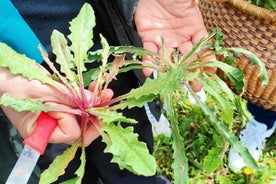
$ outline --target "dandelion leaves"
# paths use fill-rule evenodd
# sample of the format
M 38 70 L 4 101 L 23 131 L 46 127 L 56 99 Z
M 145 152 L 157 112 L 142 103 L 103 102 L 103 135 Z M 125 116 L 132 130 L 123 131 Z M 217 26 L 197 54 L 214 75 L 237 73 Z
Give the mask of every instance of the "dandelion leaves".
M 82 7 L 77 17 L 73 19 L 70 23 L 70 27 L 69 28 L 71 32 L 71 34 L 67 37 L 71 40 L 72 44 L 70 47 L 73 52 L 75 56 L 75 60 L 76 64 L 80 71 L 85 71 L 84 60 L 87 59 L 87 53 L 89 49 L 93 46 L 93 40 L 92 42 L 93 36 L 93 29 L 96 23 L 95 24 L 95 19 L 94 12 L 91 6 L 87 3 L 85 3 Z
M 79 145 L 79 142 L 77 142 L 73 144 L 64 151 L 62 155 L 57 156 L 53 162 L 51 164 L 48 169 L 44 171 L 41 175 L 40 179 L 39 184 L 47 184 L 55 182 L 58 178 L 60 176 L 64 174 L 65 173 L 65 169 L 68 165 L 70 161 L 74 158 Z
M 0 99 L 0 104 L 6 106 L 8 106 L 14 109 L 19 112 L 25 111 L 38 112 L 45 111 L 43 112 L 48 112 L 51 108 L 51 106 L 46 104 L 44 104 L 40 101 L 36 101 L 29 98 L 21 99 L 19 99 L 7 93 L 3 95 L 2 95 Z
M 6 44 L 4 43 L 0 43 L 0 66 L 3 67 L 7 67 L 10 71 L 11 73 L 15 75 L 19 74 L 30 80 L 36 79 L 37 80 L 41 81 L 42 83 L 46 83 L 57 87 L 58 83 L 48 76 L 44 69 L 38 66 L 35 61 L 29 58 L 22 54 L 18 53 Z
M 259 70 L 259 75 L 258 75 L 262 80 L 262 85 L 267 85 L 268 83 L 268 77 L 267 72 L 265 66 L 265 64 L 253 53 L 251 51 L 240 48 L 229 48 L 227 49 L 232 51 L 237 55 L 238 55 L 242 54 L 250 58 L 251 64 L 256 65 L 259 67 L 260 71 Z
M 76 75 L 75 71 L 73 71 L 75 68 L 74 59 L 70 49 L 67 44 L 68 44 L 66 39 L 63 34 L 56 30 L 55 29 L 52 33 L 51 38 L 51 43 L 53 50 L 53 52 L 56 56 L 56 62 L 60 64 L 60 71 L 64 73 L 66 77 L 72 85 L 76 85 Z
M 217 67 L 221 69 L 227 77 L 231 80 L 235 87 L 239 92 L 242 92 L 244 87 L 245 82 L 244 80 L 244 76 L 242 70 L 240 69 L 219 61 L 213 61 L 206 64 L 206 65 L 210 67 Z
M 133 133 L 133 127 L 128 127 L 124 128 L 119 124 L 117 125 L 111 124 L 108 126 L 106 126 L 102 129 L 107 133 L 107 137 L 103 137 L 105 142 L 112 142 L 107 144 L 105 151 L 113 154 L 113 157 L 111 161 L 117 163 L 121 169 L 127 169 L 139 175 L 150 176 L 155 174 L 157 166 L 156 162 L 154 157 L 150 154 L 146 144 L 142 142 L 138 141 L 138 134 Z M 109 140 L 105 139 L 109 138 Z
M 123 109 L 127 107 L 130 108 L 134 106 L 138 106 L 140 107 L 145 103 L 151 101 L 155 98 L 161 93 L 162 94 L 169 94 L 176 90 L 181 88 L 182 82 L 185 76 L 185 70 L 181 67 L 172 67 L 165 73 L 160 73 L 156 79 L 153 79 L 147 78 L 145 82 L 141 88 L 132 89 L 129 93 L 121 96 L 126 99 L 122 100 L 118 106 Z

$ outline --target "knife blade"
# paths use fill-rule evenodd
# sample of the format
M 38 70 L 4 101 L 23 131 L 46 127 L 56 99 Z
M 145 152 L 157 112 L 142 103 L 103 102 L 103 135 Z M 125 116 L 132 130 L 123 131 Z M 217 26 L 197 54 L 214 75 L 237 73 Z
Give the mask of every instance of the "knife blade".
M 40 156 L 44 154 L 48 141 L 52 133 L 56 127 L 57 125 L 57 120 L 53 118 L 44 112 L 42 112 L 39 116 L 37 120 L 36 126 L 32 134 L 23 141 L 24 147 L 17 161 L 8 178 L 6 182 L 6 184 L 26 184 L 28 181 L 38 160 Z

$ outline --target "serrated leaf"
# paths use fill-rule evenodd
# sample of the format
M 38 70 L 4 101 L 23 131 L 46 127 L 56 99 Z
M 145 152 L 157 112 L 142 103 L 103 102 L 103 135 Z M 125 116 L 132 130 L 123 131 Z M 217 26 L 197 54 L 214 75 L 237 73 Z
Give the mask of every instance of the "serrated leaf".
M 141 96 L 141 97 L 137 99 L 138 98 L 130 98 L 120 101 L 120 103 L 111 107 L 110 108 L 114 110 L 129 108 L 129 109 L 135 107 L 141 107 L 145 105 L 145 103 L 153 101 L 157 96 L 152 94 L 148 94 L 148 95 Z
M 51 45 L 53 48 L 53 52 L 56 56 L 56 62 L 59 63 L 60 67 L 60 71 L 64 73 L 69 81 L 74 85 L 76 85 L 76 75 L 74 71 L 73 70 L 75 66 L 73 60 L 73 54 L 72 56 L 71 51 L 69 48 L 67 44 L 67 41 L 63 34 L 56 30 L 55 29 L 52 33 L 51 38 Z
M 226 93 L 223 93 L 220 87 L 217 82 L 215 82 L 212 80 L 205 78 L 206 79 L 198 79 L 203 86 L 204 90 L 208 92 L 212 97 L 218 107 L 218 108 L 220 111 L 220 115 L 223 120 L 228 123 L 230 123 L 233 121 L 233 117 L 234 111 L 231 102 L 225 94 Z
M 77 177 L 70 179 L 63 182 L 60 184 L 76 184 L 77 181 L 78 183 L 78 177 Z
M 208 152 L 207 156 L 204 157 L 203 164 L 203 170 L 208 173 L 211 173 L 218 169 L 219 167 L 223 165 L 223 160 L 220 156 L 220 155 L 222 151 L 223 150 L 219 147 L 213 147 L 212 149 L 208 150 Z
M 145 82 L 142 87 L 133 89 L 128 93 L 124 95 L 121 96 L 122 99 L 119 104 L 116 105 L 110 108 L 117 109 L 122 109 L 127 108 L 125 107 L 131 108 L 135 106 L 140 107 L 146 103 L 151 101 L 157 97 L 160 93 L 167 94 L 169 94 L 176 90 L 181 88 L 182 82 L 185 75 L 185 71 L 182 67 L 179 67 L 175 68 L 171 68 L 165 73 L 160 73 L 156 79 L 153 79 L 147 78 Z
M 230 143 L 232 148 L 240 154 L 244 160 L 244 161 L 248 166 L 249 167 L 253 169 L 260 170 L 260 167 L 259 167 L 254 159 L 251 155 L 249 151 L 245 148 L 239 140 L 235 135 L 235 134 L 230 131 L 226 126 L 219 121 L 215 121 L 216 127 L 217 129 L 218 127 L 218 132 Z
M 79 167 L 75 173 L 78 177 L 77 176 L 78 180 L 74 183 L 77 184 L 81 184 L 81 182 L 85 172 L 85 167 L 86 159 L 85 154 L 86 156 L 85 152 L 85 148 L 83 145 L 81 149 L 82 151 L 82 153 L 80 157 L 81 163 L 80 167 Z
M 119 166 L 121 170 L 125 168 L 128 169 L 134 173 L 139 175 L 150 176 L 154 175 L 156 171 L 157 165 L 154 157 L 150 154 L 148 149 L 146 143 L 138 141 L 138 134 L 133 133 L 133 127 L 123 128 L 119 123 L 117 126 L 113 124 L 109 124 L 108 126 L 104 126 L 103 130 L 108 134 L 109 140 L 104 139 L 103 141 L 107 142 L 107 146 L 104 152 L 112 153 L 113 157 L 112 162 L 116 162 Z M 111 144 L 109 143 L 111 139 Z
M 240 54 L 241 54 L 245 55 L 249 57 L 251 62 L 253 65 L 257 65 L 260 69 L 259 75 L 258 75 L 262 80 L 262 85 L 267 85 L 268 83 L 268 77 L 267 72 L 265 66 L 265 64 L 253 53 L 248 50 L 247 50 L 240 48 L 227 48 L 227 50 L 230 50 L 234 52 L 239 55 Z
M 244 160 L 244 161 L 248 166 L 249 167 L 253 169 L 260 170 L 260 167 L 259 167 L 254 159 L 249 152 L 242 144 L 235 135 L 235 134 L 230 131 L 225 125 L 223 122 L 221 122 L 212 110 L 198 99 L 196 97 L 196 100 L 199 105 L 206 115 L 208 115 L 211 121 L 211 122 L 216 129 L 219 134 L 226 140 L 230 143 L 232 148 L 239 153 Z M 189 91 L 192 92 L 192 90 L 188 88 Z
M 125 96 L 132 98 L 138 99 L 145 95 L 150 95 L 148 94 L 157 95 L 161 93 L 168 94 L 169 94 L 177 89 L 180 89 L 185 75 L 185 71 L 182 67 L 178 67 L 176 68 L 171 68 L 165 73 L 160 73 L 156 79 L 153 79 L 147 78 L 145 82 L 142 87 L 134 89 L 133 89 L 128 93 Z
M 233 92 L 232 91 L 224 81 L 216 75 L 213 75 L 214 78 L 216 82 L 221 88 L 227 97 L 231 102 L 234 102 L 235 101 L 235 97 Z
M 89 108 L 91 109 L 87 109 L 86 111 L 93 115 L 98 117 L 100 120 L 106 124 L 109 124 L 113 122 L 121 122 L 132 123 L 136 123 L 136 120 L 130 118 L 126 118 L 123 114 L 115 111 L 111 111 L 105 108 Z
M 82 7 L 79 13 L 76 18 L 75 18 L 70 22 L 70 26 L 69 28 L 71 32 L 71 34 L 67 37 L 71 40 L 72 44 L 70 47 L 71 49 L 74 53 L 76 65 L 80 70 L 81 71 L 85 71 L 84 60 L 86 59 L 88 50 L 93 46 L 93 40 L 92 42 L 93 36 L 93 29 L 95 25 L 95 19 L 94 12 L 91 6 L 87 3 L 85 3 Z
M 97 94 L 101 94 L 101 92 L 104 82 L 105 84 L 104 75 L 107 69 L 108 64 L 109 50 L 109 45 L 106 39 L 101 35 L 100 34 L 101 44 L 103 49 L 102 50 L 101 55 L 102 53 L 102 58 L 100 68 L 97 79 L 96 88 L 95 86 L 94 93 Z
M 108 55 L 115 54 L 124 54 L 129 53 L 133 54 L 133 58 L 137 57 L 141 57 L 145 56 L 154 58 L 157 56 L 155 56 L 156 54 L 148 51 L 143 48 L 136 47 L 132 46 L 110 46 L 109 52 Z M 91 62 L 98 61 L 102 60 L 102 54 L 103 50 L 101 49 L 98 50 L 89 52 L 88 55 L 88 59 L 90 59 L 86 62 Z
M 26 111 L 37 112 L 42 112 L 40 111 L 48 112 L 51 108 L 51 106 L 47 104 L 45 104 L 41 101 L 37 100 L 33 100 L 29 98 L 21 99 L 15 97 L 7 93 L 3 94 L 0 99 L 0 104 L 4 106 L 7 106 L 12 108 L 18 112 Z
M 54 161 L 50 164 L 49 168 L 46 170 L 41 174 L 39 184 L 47 184 L 55 182 L 58 178 L 60 176 L 64 174 L 65 172 L 65 170 L 69 163 L 75 156 L 76 152 L 78 148 L 79 142 L 75 142 L 75 143 L 65 150 L 63 154 L 56 157 Z
M 217 52 L 221 50 L 222 47 L 221 44 L 223 41 L 223 35 L 221 31 L 218 30 L 220 29 L 215 28 L 212 32 L 212 34 L 216 35 L 214 43 L 214 48 Z
M 173 151 L 174 149 L 173 155 L 174 163 L 173 161 L 172 167 L 174 171 L 174 179 L 175 183 L 183 184 L 188 182 L 188 159 L 186 156 L 185 149 L 183 145 L 184 140 L 180 134 L 179 130 L 175 131 L 174 132 L 174 128 L 171 128 L 172 132 L 173 139 L 172 143 Z
M 82 145 L 81 151 L 82 150 L 81 156 L 80 157 L 81 163 L 79 167 L 75 173 L 78 176 L 76 177 L 71 179 L 63 182 L 60 184 L 81 184 L 83 176 L 84 176 L 85 170 L 85 161 L 86 163 L 85 154 L 85 149 Z
M 140 49 L 140 47 L 128 46 L 111 46 L 110 48 L 110 52 L 117 54 L 120 54 L 131 53 L 141 57 L 145 56 L 149 57 L 147 56 L 155 57 L 155 54 L 148 51 L 141 47 Z
M 200 72 L 199 68 L 198 70 L 197 70 L 193 72 L 188 72 L 186 75 L 185 80 L 189 81 L 193 81 L 194 80 L 199 76 Z
M 42 83 L 46 83 L 56 87 L 58 87 L 59 84 L 50 77 L 47 74 L 43 68 L 39 67 L 38 66 L 35 61 L 29 58 L 22 54 L 20 54 L 15 51 L 6 44 L 4 43 L 0 43 L 0 66 L 9 68 L 10 72 L 15 75 L 19 74 L 30 80 L 36 79 L 37 80 L 41 81 Z
M 116 79 L 117 73 L 118 75 L 119 70 L 124 64 L 125 55 L 114 55 L 115 59 L 112 62 L 111 67 L 109 71 L 105 76 L 105 86 L 108 86 L 110 82 L 114 79 Z
M 240 68 L 236 68 L 222 62 L 218 61 L 213 61 L 206 64 L 206 65 L 210 66 L 208 67 L 220 68 L 224 73 L 232 82 L 236 89 L 241 92 L 243 91 L 244 85 L 245 84 L 244 77 L 242 70 Z
M 172 94 L 168 94 L 164 97 L 165 101 L 165 111 L 168 117 L 168 119 L 170 123 L 170 127 L 172 134 L 171 133 L 172 139 L 172 146 L 174 151 L 173 154 L 173 158 L 174 160 L 172 165 L 174 182 L 180 184 L 184 184 L 188 183 L 188 177 L 189 179 L 188 172 L 188 159 L 186 156 L 186 152 L 183 144 L 184 140 L 180 133 L 178 119 L 177 111 L 174 107 L 174 102 L 172 99 Z

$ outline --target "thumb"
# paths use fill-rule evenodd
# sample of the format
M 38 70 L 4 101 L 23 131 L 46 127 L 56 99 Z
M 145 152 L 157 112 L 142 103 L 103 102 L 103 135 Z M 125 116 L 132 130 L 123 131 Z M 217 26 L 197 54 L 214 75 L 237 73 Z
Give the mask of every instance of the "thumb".
M 54 118 L 58 121 L 58 125 L 54 131 L 53 132 L 49 140 L 49 142 L 54 143 L 66 143 L 71 144 L 81 136 L 81 130 L 75 115 L 66 113 L 58 112 L 48 112 L 49 115 Z

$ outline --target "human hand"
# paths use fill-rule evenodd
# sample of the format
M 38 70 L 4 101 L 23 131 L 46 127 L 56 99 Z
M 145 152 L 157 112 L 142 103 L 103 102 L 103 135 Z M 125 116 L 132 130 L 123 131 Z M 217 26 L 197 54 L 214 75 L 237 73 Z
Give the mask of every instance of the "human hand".
M 139 0 L 139 2 L 134 15 L 134 19 L 137 29 L 139 35 L 143 43 L 143 47 L 148 50 L 154 53 L 158 53 L 161 57 L 165 54 L 161 52 L 162 45 L 161 41 L 161 37 L 165 38 L 164 39 L 167 54 L 169 57 L 176 48 L 184 55 L 188 54 L 197 42 L 203 37 L 208 35 L 208 34 L 203 21 L 200 10 L 198 8 L 195 0 L 150 0 L 152 1 L 144 0 Z M 196 82 L 190 82 L 192 85 L 194 91 L 199 91 L 202 87 Z M 142 70 L 146 76 L 150 76 L 153 70 L 146 68 Z M 216 59 L 212 56 L 207 58 L 202 62 L 205 62 Z M 208 68 L 207 71 L 215 72 L 215 69 Z M 149 61 L 148 59 L 143 60 L 148 63 L 152 61 Z
M 0 96 L 5 93 L 8 93 L 18 98 L 26 98 L 26 97 L 42 101 L 43 103 L 47 103 L 53 105 L 57 105 L 64 110 L 69 110 L 77 107 L 75 103 L 64 93 L 68 90 L 64 87 L 63 91 L 54 88 L 48 85 L 43 84 L 36 80 L 30 81 L 19 75 L 12 75 L 8 69 L 0 67 L 0 81 L 1 83 Z M 62 112 L 47 112 L 50 116 L 58 120 L 58 125 L 52 134 L 49 140 L 50 143 L 65 143 L 69 144 L 74 142 L 76 140 L 81 136 L 81 130 L 79 124 L 75 115 Z M 27 111 L 22 112 L 18 112 L 8 107 L 1 106 L 4 112 L 23 138 L 27 137 L 31 134 L 34 129 L 36 121 L 40 113 L 34 113 Z M 88 145 L 95 139 L 99 136 L 98 130 L 93 126 L 89 126 L 83 134 L 84 141 L 84 145 Z M 113 96 L 106 94 L 102 99 L 102 101 L 107 100 Z M 87 90 L 86 93 L 87 97 L 92 96 L 91 92 Z

